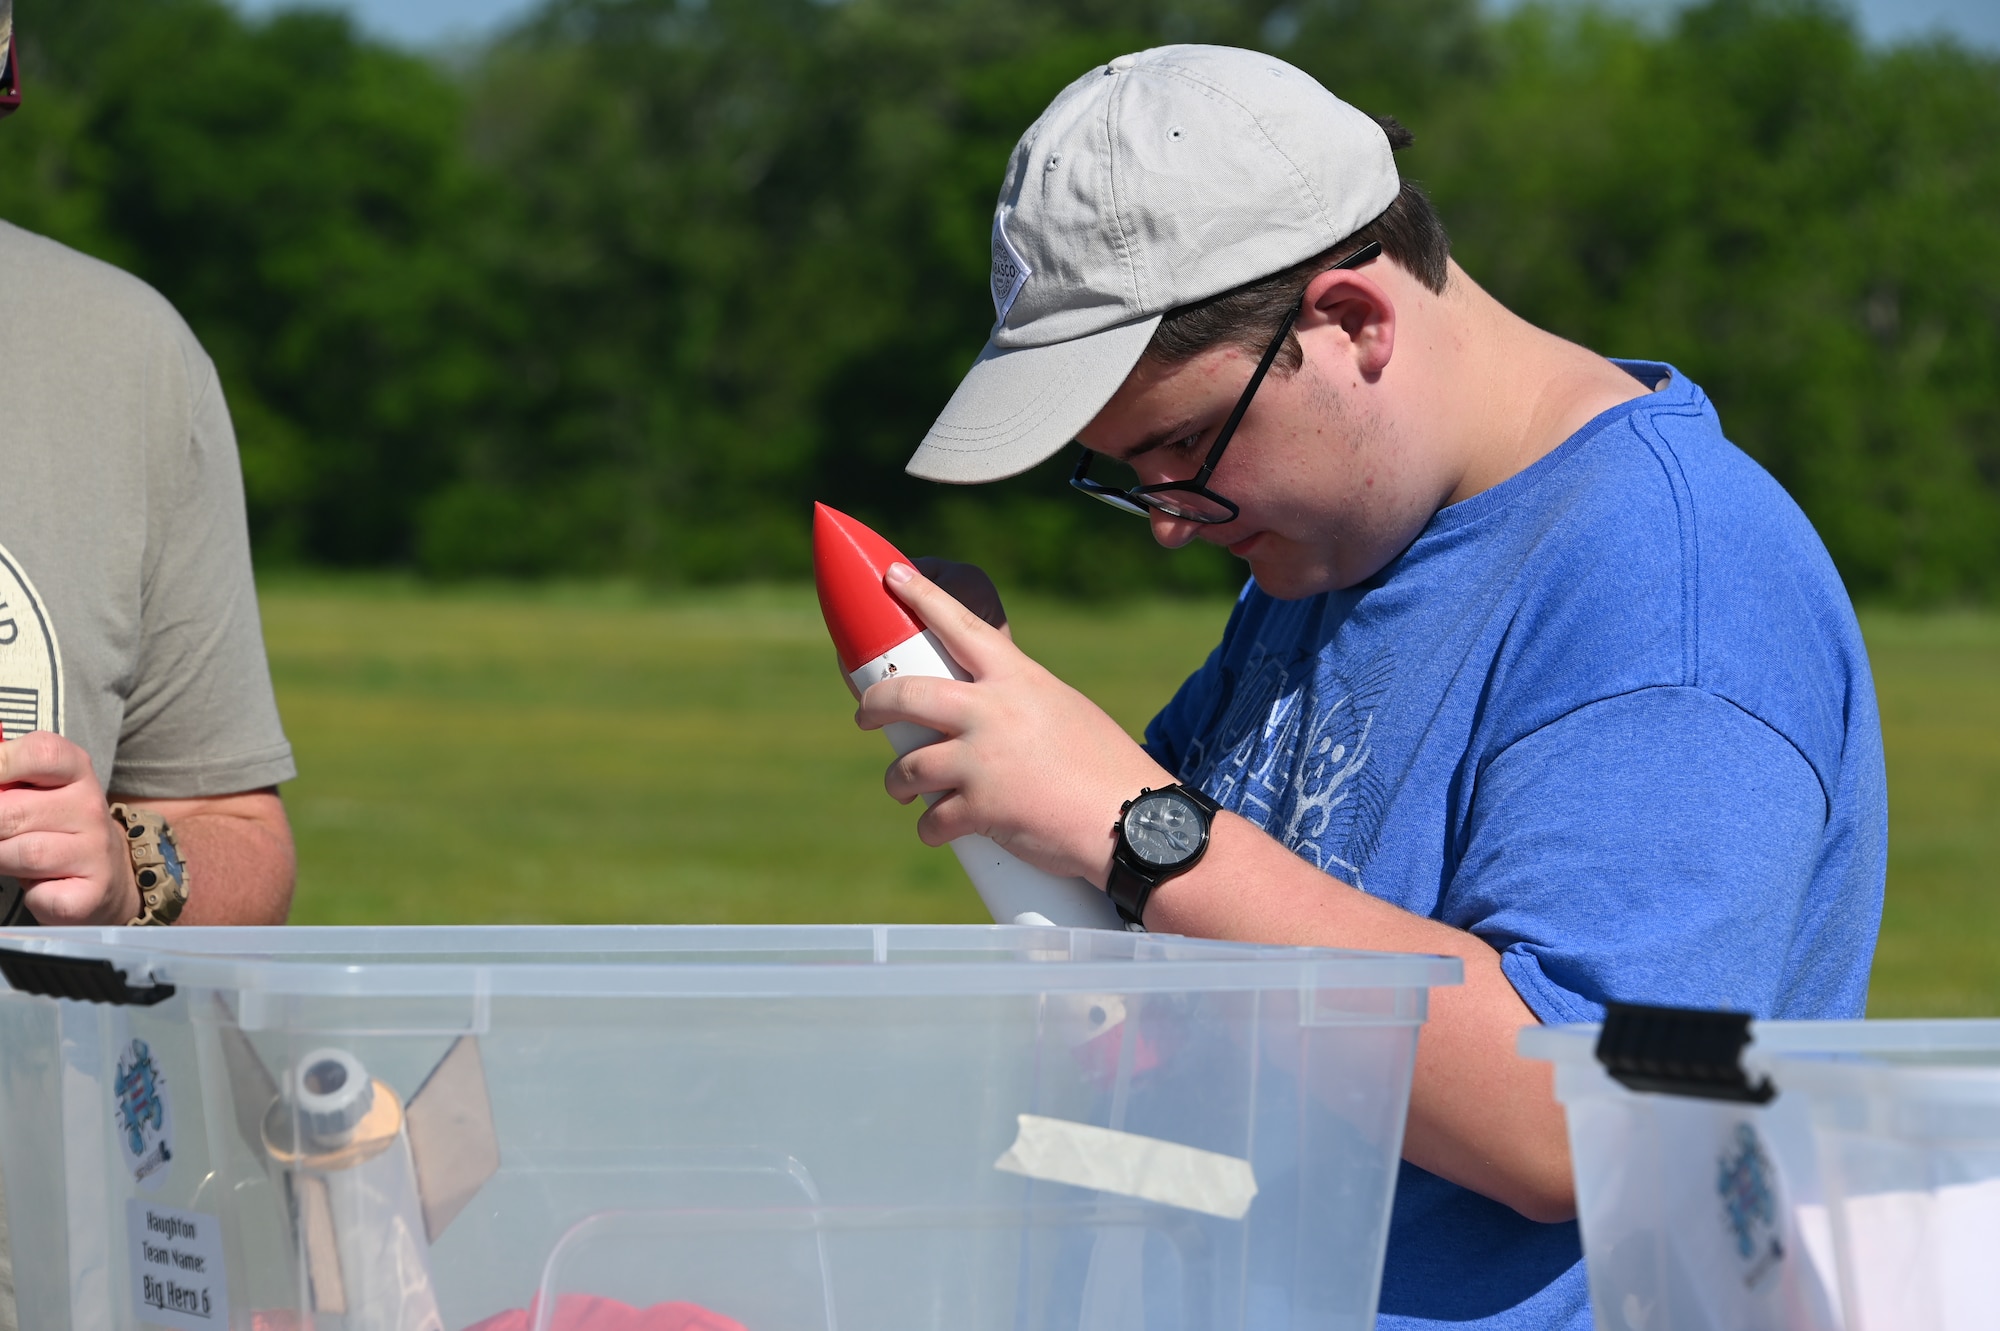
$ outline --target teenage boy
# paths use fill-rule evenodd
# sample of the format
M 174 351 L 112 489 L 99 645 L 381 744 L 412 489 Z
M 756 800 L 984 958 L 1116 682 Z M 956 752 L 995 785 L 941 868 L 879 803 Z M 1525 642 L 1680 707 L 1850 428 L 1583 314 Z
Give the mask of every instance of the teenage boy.
M 1884 886 L 1886 802 L 1879 729 L 1862 640 L 1836 572 L 1805 517 L 1766 473 L 1726 441 L 1703 393 L 1666 364 L 1610 361 L 1517 319 L 1452 262 L 1443 226 L 1391 158 L 1408 134 L 1345 105 L 1297 69 L 1252 51 L 1182 45 L 1120 57 L 1067 87 L 1016 146 L 994 217 L 993 336 L 908 468 L 927 479 L 976 484 L 1027 470 L 1076 439 L 1085 447 L 1072 484 L 1148 519 L 1162 545 L 1208 540 L 1243 558 L 1252 574 L 1217 648 L 1135 745 L 1117 724 L 927 578 L 898 566 L 889 580 L 974 678 L 888 680 L 863 696 L 862 725 L 914 720 L 948 736 L 890 766 L 891 794 L 948 791 L 918 823 L 928 844 L 980 831 L 1047 870 L 1089 877 L 1146 928 L 1194 935 L 1457 955 L 1467 983 L 1435 994 L 1420 1046 L 1382 1299 L 1383 1327 L 1588 1328 L 1564 1125 L 1545 1066 L 1515 1056 L 1521 1026 L 1598 1018 L 1607 1000 L 1727 1007 L 1776 1018 L 1860 1015 Z

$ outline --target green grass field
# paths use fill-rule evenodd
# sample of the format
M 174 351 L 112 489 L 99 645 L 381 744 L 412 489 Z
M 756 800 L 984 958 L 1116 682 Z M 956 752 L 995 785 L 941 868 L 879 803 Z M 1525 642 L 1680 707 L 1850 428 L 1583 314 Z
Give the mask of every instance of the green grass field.
M 2000 1015 L 2000 880 L 1994 869 L 2000 862 L 2000 616 L 1961 614 L 1924 617 L 1875 613 L 1863 617 L 1880 699 L 1888 763 L 1891 824 L 1889 876 L 1883 927 L 1871 987 L 1870 1016 Z
M 765 589 L 659 599 L 609 588 L 443 592 L 381 581 L 277 581 L 262 592 L 266 629 L 281 705 L 304 775 L 286 790 L 301 854 L 297 923 L 867 921 L 975 921 L 984 917 L 952 858 L 915 841 L 913 817 L 879 790 L 887 746 L 857 731 L 809 589 Z M 2000 616 L 1867 617 L 1889 752 L 1892 808 L 1891 886 L 1870 1011 L 1878 1015 L 2000 1013 L 2000 906 L 1985 870 L 2000 856 Z M 1136 731 L 1213 644 L 1228 610 L 1225 602 L 1155 603 L 1124 609 L 1028 602 L 1013 607 L 1021 643 Z

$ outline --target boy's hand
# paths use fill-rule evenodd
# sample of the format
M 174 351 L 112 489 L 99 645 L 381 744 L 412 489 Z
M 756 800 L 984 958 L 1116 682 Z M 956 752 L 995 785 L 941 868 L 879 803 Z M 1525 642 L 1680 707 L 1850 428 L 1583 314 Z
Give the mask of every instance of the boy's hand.
M 932 556 L 915 559 L 918 570 L 985 622 L 998 629 L 1011 640 L 1012 634 L 997 588 L 988 574 L 976 565 L 955 562 Z M 842 677 L 858 703 L 860 694 L 842 668 Z
M 890 765 L 884 782 L 890 794 L 905 804 L 928 792 L 947 792 L 919 819 L 919 837 L 934 847 L 971 833 L 984 834 L 1021 858 L 1055 875 L 1082 876 L 1101 887 L 1107 876 L 1114 844 L 1112 829 L 1122 803 L 1146 787 L 1159 788 L 1174 780 L 1100 708 L 1021 652 L 1009 638 L 924 575 L 899 563 L 890 568 L 885 585 L 922 620 L 973 678 L 971 682 L 907 676 L 878 682 L 863 695 L 856 720 L 865 730 L 910 720 L 944 733 L 945 739 L 907 754 Z

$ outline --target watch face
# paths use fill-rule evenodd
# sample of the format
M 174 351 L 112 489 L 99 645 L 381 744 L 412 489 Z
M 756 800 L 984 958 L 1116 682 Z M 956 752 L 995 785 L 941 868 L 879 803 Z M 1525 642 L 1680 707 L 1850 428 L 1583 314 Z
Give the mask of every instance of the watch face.
M 170 834 L 163 834 L 159 839 L 159 850 L 169 874 L 177 884 L 185 882 L 185 869 L 179 856 L 176 844 Z
M 1190 858 L 1202 847 L 1205 821 L 1199 807 L 1175 792 L 1162 792 L 1145 796 L 1135 802 L 1124 817 L 1124 835 L 1129 846 L 1145 863 L 1164 868 L 1176 865 Z

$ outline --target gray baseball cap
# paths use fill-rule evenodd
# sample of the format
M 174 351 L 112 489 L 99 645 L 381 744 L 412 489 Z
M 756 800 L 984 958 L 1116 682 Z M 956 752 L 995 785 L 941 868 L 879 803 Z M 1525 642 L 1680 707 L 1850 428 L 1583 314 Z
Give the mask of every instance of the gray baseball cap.
M 1373 119 L 1335 97 L 1311 77 L 1274 56 L 1226 46 L 1176 45 L 1121 56 L 1069 84 L 1021 138 L 1011 158 L 993 218 L 991 283 L 997 321 L 986 345 L 907 466 L 910 475 L 948 483 L 980 483 L 1019 474 L 1059 451 L 1098 413 L 1137 363 L 1165 312 L 1271 274 L 1326 251 L 1379 215 L 1396 197 L 1401 185 L 1386 135 Z

